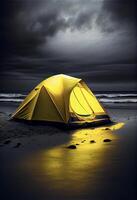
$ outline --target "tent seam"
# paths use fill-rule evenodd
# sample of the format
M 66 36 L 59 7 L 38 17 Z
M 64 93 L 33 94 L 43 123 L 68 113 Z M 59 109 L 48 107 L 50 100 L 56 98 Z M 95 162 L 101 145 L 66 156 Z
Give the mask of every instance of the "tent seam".
M 38 96 L 36 97 L 36 101 L 31 115 L 31 120 L 33 117 L 33 115 L 37 104 L 40 92 L 43 86 L 42 86 L 38 92 Z M 37 94 L 36 93 L 36 95 L 37 95 Z
M 95 112 L 94 111 L 87 100 L 83 92 L 82 93 L 82 89 L 79 87 L 82 94 L 88 106 L 89 106 L 95 116 Z M 88 92 L 87 89 L 86 91 Z
M 78 80 L 80 81 L 76 81 L 78 82 L 74 85 L 69 93 L 69 105 L 67 106 L 70 106 L 70 97 L 72 90 L 73 92 L 74 86 L 75 88 L 77 84 L 81 81 L 83 80 L 81 79 Z M 69 118 L 70 116 L 70 110 L 69 112 Z M 69 119 L 68 118 L 68 120 L 69 120 Z
M 38 94 L 35 94 L 32 98 L 31 97 L 29 101 L 28 101 L 23 105 L 19 108 L 16 108 L 18 109 L 14 112 L 16 113 L 12 113 L 14 114 L 10 117 L 13 118 L 15 118 L 13 117 L 17 115 L 16 114 L 22 110 L 33 98 L 36 98 L 34 97 Z M 26 98 L 27 98 L 27 97 L 26 96 Z M 25 99 L 24 100 L 25 102 Z M 22 103 L 23 103 L 23 102 L 22 101 Z
M 84 83 L 88 90 L 86 91 L 93 96 L 95 100 L 99 102 L 99 104 L 103 110 L 105 114 L 106 112 L 107 116 L 108 114 L 106 110 L 102 104 L 100 102 L 91 91 L 87 85 L 83 80 L 82 82 Z
M 56 109 L 63 121 L 64 121 L 64 120 L 61 114 L 54 101 L 51 96 L 50 92 L 47 87 L 43 86 L 46 90 L 49 95 L 50 98 Z
M 65 122 L 67 122 L 66 107 L 66 104 L 64 96 L 64 79 L 62 79 L 63 87 L 63 101 L 65 114 Z

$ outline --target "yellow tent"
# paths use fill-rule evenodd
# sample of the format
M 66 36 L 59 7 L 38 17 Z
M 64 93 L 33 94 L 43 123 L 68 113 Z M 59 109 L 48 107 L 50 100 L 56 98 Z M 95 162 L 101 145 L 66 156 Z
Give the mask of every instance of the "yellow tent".
M 32 90 L 21 104 L 17 109 L 15 113 L 13 113 L 12 118 L 19 119 L 29 120 L 50 121 L 68 123 L 80 123 L 107 120 L 109 119 L 108 115 L 94 95 L 82 79 L 75 78 L 67 75 L 60 74 L 51 77 L 43 81 L 39 84 Z

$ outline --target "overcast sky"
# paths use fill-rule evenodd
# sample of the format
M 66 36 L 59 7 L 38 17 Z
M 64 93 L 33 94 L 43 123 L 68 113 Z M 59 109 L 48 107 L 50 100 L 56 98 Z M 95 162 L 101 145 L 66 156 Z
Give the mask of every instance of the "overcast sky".
M 17 88 L 17 83 L 20 88 L 30 88 L 34 86 L 42 79 L 51 75 L 51 74 L 64 73 L 75 76 L 81 77 L 93 86 L 94 90 L 136 90 L 137 58 L 137 29 L 136 24 L 137 20 L 136 7 L 136 0 L 6 0 L 0 8 L 0 35 L 1 57 L 0 61 L 1 67 L 1 82 L 3 85 L 3 90 L 7 88 L 10 89 L 11 86 Z M 10 86 L 7 83 L 7 79 L 9 80 Z

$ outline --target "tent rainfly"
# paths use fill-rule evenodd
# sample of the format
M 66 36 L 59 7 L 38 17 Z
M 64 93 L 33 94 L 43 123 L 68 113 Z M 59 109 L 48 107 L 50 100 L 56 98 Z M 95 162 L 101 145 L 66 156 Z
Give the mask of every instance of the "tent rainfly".
M 17 109 L 12 115 L 12 119 L 17 119 L 42 121 L 57 122 L 61 122 L 66 124 L 75 123 L 90 123 L 98 121 L 109 121 L 109 117 L 105 110 L 85 83 L 82 79 L 72 77 L 67 75 L 59 74 L 60 75 L 55 75 L 43 81 L 39 84 L 32 90 L 21 104 Z

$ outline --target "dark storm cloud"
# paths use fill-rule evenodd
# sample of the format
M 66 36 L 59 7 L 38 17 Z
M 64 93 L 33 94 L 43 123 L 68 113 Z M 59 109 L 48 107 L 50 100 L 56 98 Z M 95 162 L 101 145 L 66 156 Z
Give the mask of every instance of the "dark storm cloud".
M 96 18 L 96 23 L 101 30 L 99 31 L 113 32 L 118 31 L 117 29 L 121 28 L 125 25 L 127 25 L 125 33 L 129 33 L 128 26 L 132 25 L 135 29 L 136 14 L 135 9 L 136 0 L 127 1 L 129 0 L 106 0 L 102 1 L 98 0 L 85 1 L 79 0 L 74 1 L 70 0 L 57 0 L 59 1 L 53 0 L 44 1 L 42 0 L 19 0 L 9 0 L 4 3 L 1 14 L 1 21 L 2 23 L 1 28 L 2 32 L 1 39 L 6 55 L 13 55 L 37 57 L 42 56 L 47 57 L 51 56 L 52 52 L 49 52 L 48 45 L 45 44 L 49 38 L 53 38 L 58 32 L 62 31 L 66 32 L 69 28 L 72 32 L 76 30 L 81 31 L 87 30 L 92 31 L 92 27 L 94 19 Z M 44 56 L 41 50 L 41 46 L 45 43 Z
M 68 26 L 73 25 L 71 26 L 72 30 L 75 29 L 79 29 L 77 30 L 81 29 L 85 29 L 83 28 L 87 29 L 91 29 L 92 27 L 92 18 L 95 13 L 93 11 L 89 10 L 86 11 L 88 12 L 81 12 L 76 16 L 75 21 L 73 17 L 72 22 L 73 23 L 68 24 L 70 25 Z
M 136 23 L 136 19 L 137 15 L 136 10 L 137 1 L 135 0 L 106 0 L 108 1 L 104 1 L 103 9 L 108 12 L 110 13 L 111 17 L 111 18 L 113 21 L 117 21 L 119 23 L 124 23 L 128 25 L 133 24 L 135 25 Z
M 135 30 L 136 32 L 137 18 L 137 14 L 136 10 L 137 2 L 136 0 L 106 0 L 103 2 L 102 11 L 99 15 L 97 22 L 101 27 L 103 31 L 107 32 L 111 32 L 116 31 L 120 29 L 127 29 L 129 32 L 132 31 L 132 34 Z M 129 28 L 130 30 L 128 30 Z
M 91 6 L 96 7 L 95 1 L 88 1 L 76 0 L 75 3 L 71 0 L 60 1 L 52 0 L 47 1 L 39 0 L 40 1 L 34 0 L 28 0 L 30 1 L 23 0 L 17 1 L 19 0 L 9 0 L 4 3 L 3 14 L 1 18 L 2 23 L 5 25 L 0 28 L 3 30 L 3 34 L 4 42 L 7 44 L 8 50 L 6 53 L 18 54 L 23 56 L 36 55 L 40 54 L 40 45 L 47 42 L 48 37 L 53 37 L 59 31 L 64 31 L 69 28 L 72 30 L 86 28 L 91 28 L 92 20 L 92 16 L 96 9 L 92 11 Z M 47 50 L 48 53 L 48 47 Z
M 91 80 L 94 82 L 122 81 L 126 82 L 126 79 L 131 80 L 135 80 L 136 65 L 133 67 L 129 67 L 136 62 L 136 51 L 137 47 L 136 42 L 136 14 L 135 10 L 136 6 L 136 0 L 53 0 L 6 0 L 0 8 L 0 32 L 1 54 L 1 64 L 3 76 L 20 77 L 44 77 L 51 74 L 62 73 L 66 73 L 71 75 L 84 76 L 87 80 Z M 126 68 L 124 63 L 129 64 Z M 102 66 L 107 65 L 105 69 Z

